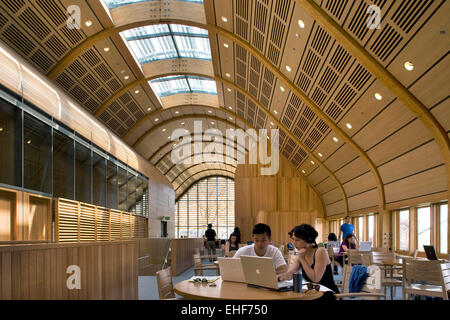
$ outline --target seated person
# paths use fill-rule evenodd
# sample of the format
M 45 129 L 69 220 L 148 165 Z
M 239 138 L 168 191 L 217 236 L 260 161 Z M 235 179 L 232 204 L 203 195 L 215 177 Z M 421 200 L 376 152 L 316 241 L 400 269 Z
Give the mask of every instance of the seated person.
M 226 241 L 225 248 L 225 256 L 230 256 L 234 254 L 236 252 L 230 253 L 233 251 L 237 251 L 239 248 L 239 244 L 237 241 L 237 236 L 235 233 L 231 233 L 228 241 Z
M 326 249 L 318 246 L 315 240 L 318 235 L 317 231 L 310 225 L 306 224 L 302 224 L 293 228 L 289 234 L 295 247 L 298 251 L 298 255 L 293 257 L 293 260 L 289 267 L 288 271 L 278 276 L 279 281 L 291 279 L 294 272 L 302 268 L 303 277 L 306 281 L 322 285 L 333 291 L 335 293 L 340 293 L 334 281 L 332 272 L 331 263 Z
M 336 243 L 338 243 L 337 237 L 335 233 L 330 233 L 328 236 L 328 246 L 332 247 L 332 248 L 336 246 Z M 336 264 L 334 266 L 334 274 L 338 274 L 338 268 Z
M 238 258 L 242 255 L 252 256 L 267 257 L 272 257 L 276 269 L 276 273 L 279 274 L 283 273 L 287 271 L 287 266 L 285 260 L 282 255 L 279 249 L 269 244 L 271 237 L 271 230 L 269 226 L 262 223 L 257 223 L 254 227 L 252 232 L 253 244 L 245 246 L 241 248 L 234 254 L 233 258 Z
M 344 252 L 348 252 L 350 250 L 354 250 L 358 249 L 358 246 L 356 242 L 356 239 L 353 234 L 347 234 L 340 246 L 339 252 L 336 260 L 343 268 L 343 258 L 344 258 L 343 254 Z

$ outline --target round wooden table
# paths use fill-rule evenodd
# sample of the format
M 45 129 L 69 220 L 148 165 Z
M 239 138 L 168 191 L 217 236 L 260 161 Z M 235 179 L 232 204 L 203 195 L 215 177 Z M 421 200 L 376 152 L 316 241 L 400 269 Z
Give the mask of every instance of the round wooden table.
M 280 292 L 256 288 L 248 287 L 246 283 L 223 281 L 220 278 L 215 281 L 216 286 L 211 287 L 206 284 L 189 282 L 189 280 L 185 280 L 176 284 L 174 290 L 177 294 L 188 299 L 228 300 L 288 300 L 292 299 L 299 300 L 314 300 L 322 297 L 323 293 L 322 291 L 311 291 L 300 293 L 292 292 L 294 291 Z

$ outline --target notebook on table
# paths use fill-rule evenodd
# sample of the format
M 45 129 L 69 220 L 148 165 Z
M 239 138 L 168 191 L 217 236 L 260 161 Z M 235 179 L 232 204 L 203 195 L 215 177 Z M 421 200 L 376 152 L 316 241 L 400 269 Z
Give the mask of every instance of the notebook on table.
M 240 259 L 218 257 L 218 261 L 219 265 L 220 273 L 223 281 L 241 282 L 245 282 L 245 279 Z
M 260 288 L 265 288 L 277 291 L 291 291 L 293 287 L 293 283 L 292 280 L 281 281 L 279 282 L 276 275 L 276 270 L 271 257 L 240 256 L 242 267 L 244 273 L 245 281 L 248 286 Z
M 359 251 L 362 252 L 370 252 L 372 247 L 372 241 L 362 241 L 360 242 Z

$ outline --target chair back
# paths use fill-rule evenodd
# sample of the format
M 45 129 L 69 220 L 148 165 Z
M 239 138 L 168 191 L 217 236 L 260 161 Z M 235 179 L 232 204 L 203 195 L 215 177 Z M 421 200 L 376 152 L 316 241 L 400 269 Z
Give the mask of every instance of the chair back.
M 358 251 L 353 250 L 349 250 L 348 253 L 348 264 L 352 265 L 359 264 L 368 266 L 369 265 L 372 263 L 370 255 L 369 255 L 366 253 L 362 253 Z
M 381 252 L 388 253 L 389 251 L 389 249 L 387 248 L 375 248 L 375 247 L 371 249 L 371 252 Z
M 442 285 L 442 279 L 443 275 L 441 267 L 441 262 L 437 260 L 429 261 L 430 260 L 403 259 L 404 280 L 409 286 L 413 283 L 425 283 L 433 285 Z
M 171 273 L 171 268 L 169 267 L 160 271 L 156 272 L 158 291 L 160 300 L 171 298 L 175 298 L 175 294 L 173 288 L 172 278 Z
M 395 254 L 396 253 L 392 252 L 373 251 L 371 253 L 372 262 L 375 263 L 381 263 L 384 261 L 391 261 L 395 260 Z
M 381 270 L 378 266 L 374 265 L 368 265 L 367 268 L 368 276 L 366 280 L 365 284 L 360 292 L 377 293 L 381 293 L 381 277 L 382 275 Z M 342 293 L 349 293 L 349 288 L 350 276 L 354 266 L 350 264 L 344 266 L 343 270 L 342 281 Z M 368 297 L 365 299 L 379 299 L 376 297 Z
M 440 264 L 442 272 L 442 276 L 443 286 L 444 287 L 446 292 L 450 292 L 450 262 L 445 262 L 447 263 L 442 263 Z
M 204 274 L 202 269 L 195 269 L 202 267 L 202 260 L 200 254 L 197 254 L 197 253 L 193 255 L 194 269 L 194 275 L 199 276 L 203 276 Z

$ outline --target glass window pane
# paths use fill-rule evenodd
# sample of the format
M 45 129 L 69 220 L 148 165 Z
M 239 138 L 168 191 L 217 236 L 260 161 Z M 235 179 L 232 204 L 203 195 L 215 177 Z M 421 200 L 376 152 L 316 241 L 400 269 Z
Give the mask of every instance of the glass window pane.
M 106 159 L 97 153 L 93 153 L 93 188 L 94 192 L 93 193 L 93 202 L 94 204 L 102 207 L 106 207 Z
M 417 228 L 418 236 L 417 249 L 420 251 L 424 251 L 423 245 L 430 245 L 430 207 L 422 207 L 424 208 L 419 208 L 417 214 L 417 224 L 418 224 Z
M 197 77 L 187 77 L 190 87 L 192 92 L 196 92 L 212 94 L 217 94 L 216 82 L 213 80 Z
M 127 211 L 127 171 L 120 167 L 118 167 L 118 209 L 122 211 Z
M 444 254 L 448 253 L 448 206 L 449 205 L 445 204 L 444 205 L 440 205 L 440 253 Z
M 0 182 L 6 184 L 21 187 L 22 185 L 22 166 L 20 165 L 22 162 L 22 129 L 21 110 L 5 101 L 0 98 L 0 146 L 2 146 L 2 150 L 0 153 Z
M 372 246 L 375 247 L 374 234 L 375 236 L 374 229 L 374 216 L 372 215 L 370 216 L 368 216 L 368 241 L 372 241 Z
M 118 195 L 117 174 L 118 174 L 117 169 L 117 165 L 110 161 L 107 161 L 107 207 L 113 209 L 117 209 L 118 207 Z
M 25 112 L 24 117 L 24 187 L 28 189 L 34 190 L 49 194 L 52 193 L 52 185 L 51 181 L 52 167 L 52 136 L 51 127 L 36 119 Z
M 364 222 L 363 217 L 358 217 L 358 235 L 359 241 L 363 241 L 364 240 L 363 238 Z
M 106 4 L 109 9 L 113 9 L 118 7 L 130 4 L 142 2 L 154 1 L 156 0 L 104 0 Z M 190 2 L 202 4 L 203 2 L 203 0 L 179 0 L 177 1 Z
M 127 207 L 127 211 L 130 212 L 136 213 L 135 204 L 136 206 L 136 194 L 137 178 L 134 174 L 128 173 L 128 183 L 127 190 L 128 194 L 127 199 L 128 204 Z
M 211 60 L 211 55 L 209 39 L 206 37 L 194 37 L 182 36 L 174 35 L 173 38 L 178 49 L 180 58 L 189 58 L 198 59 Z
M 399 212 L 399 249 L 405 251 L 409 251 L 409 225 L 410 227 L 409 218 L 409 210 L 403 210 Z
M 65 135 L 54 130 L 53 141 L 54 146 L 53 159 L 53 196 L 69 199 L 74 199 L 74 140 Z
M 82 202 L 91 203 L 91 192 L 92 188 L 91 179 L 91 150 L 77 142 L 75 144 L 75 200 Z

